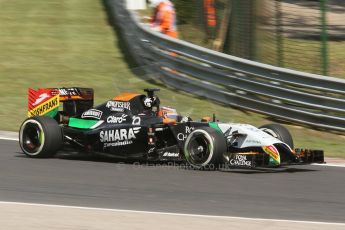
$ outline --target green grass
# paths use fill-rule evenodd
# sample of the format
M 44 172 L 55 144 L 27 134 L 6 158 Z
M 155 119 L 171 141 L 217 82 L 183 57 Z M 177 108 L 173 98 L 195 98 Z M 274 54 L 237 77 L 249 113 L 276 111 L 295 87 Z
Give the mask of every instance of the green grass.
M 283 38 L 282 41 L 283 63 L 283 67 L 318 74 L 322 74 L 321 46 L 320 41 L 316 41 L 303 39 L 287 38 Z M 327 75 L 345 79 L 345 66 L 344 62 L 345 58 L 345 41 L 329 41 L 328 44 L 329 57 L 328 55 L 329 69 L 329 74 Z M 257 46 L 257 59 L 258 61 L 273 65 L 278 65 L 277 59 L 278 55 L 276 41 L 273 36 L 268 35 L 259 37 L 259 42 Z
M 91 87 L 95 89 L 97 104 L 123 91 L 134 91 L 139 92 L 146 87 L 160 87 L 162 90 L 160 94 L 162 104 L 176 107 L 182 114 L 186 114 L 195 118 L 216 113 L 220 120 L 242 122 L 260 125 L 271 122 L 263 116 L 244 112 L 211 102 L 174 89 L 166 88 L 160 84 L 153 84 L 139 79 L 130 72 L 118 47 L 117 39 L 108 25 L 101 1 L 91 0 L 37 0 L 33 1 L 23 0 L 0 0 L 0 130 L 18 130 L 21 123 L 26 118 L 27 98 L 27 88 L 73 86 Z M 296 146 L 325 149 L 328 156 L 336 156 L 345 157 L 344 138 L 341 136 L 315 131 L 293 126 L 288 126 L 295 138 Z
M 329 56 L 329 72 L 331 76 L 339 77 L 340 78 L 345 78 L 345 41 L 332 41 L 328 43 L 328 47 L 330 55 Z

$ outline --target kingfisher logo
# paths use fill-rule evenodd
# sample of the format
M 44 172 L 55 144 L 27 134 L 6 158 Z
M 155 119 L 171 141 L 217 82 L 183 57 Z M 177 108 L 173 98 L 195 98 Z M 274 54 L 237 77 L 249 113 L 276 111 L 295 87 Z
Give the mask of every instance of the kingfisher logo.
M 28 92 L 28 115 L 29 117 L 36 116 L 41 116 L 46 114 L 54 110 L 57 110 L 59 106 L 59 96 L 56 91 L 57 90 L 51 89 L 38 89 L 40 90 L 29 89 Z
M 51 111 L 59 106 L 59 96 L 54 96 L 54 97 L 47 101 L 41 104 L 28 112 L 28 116 L 30 117 L 35 116 L 41 116 Z
M 44 93 L 40 95 L 39 96 L 36 100 L 32 105 L 35 106 L 39 104 L 46 99 L 50 97 L 47 93 Z

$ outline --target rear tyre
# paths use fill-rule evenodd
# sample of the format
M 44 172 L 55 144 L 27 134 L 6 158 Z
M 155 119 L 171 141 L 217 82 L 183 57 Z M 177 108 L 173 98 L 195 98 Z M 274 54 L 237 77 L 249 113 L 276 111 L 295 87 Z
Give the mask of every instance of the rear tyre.
M 224 162 L 223 157 L 227 150 L 226 141 L 223 134 L 216 130 L 212 128 L 208 127 L 204 127 L 195 130 L 188 136 L 185 142 L 184 147 L 184 153 L 186 160 L 194 169 L 213 170 L 217 169 Z
M 19 143 L 22 150 L 27 156 L 34 158 L 45 158 L 54 156 L 61 147 L 63 142 L 63 138 L 62 129 L 54 119 L 50 117 L 39 117 L 27 118 L 23 123 L 20 128 L 19 135 Z
M 292 149 L 294 149 L 294 146 L 293 139 L 288 129 L 283 126 L 279 124 L 269 124 L 259 127 L 259 129 L 276 138 L 285 143 Z

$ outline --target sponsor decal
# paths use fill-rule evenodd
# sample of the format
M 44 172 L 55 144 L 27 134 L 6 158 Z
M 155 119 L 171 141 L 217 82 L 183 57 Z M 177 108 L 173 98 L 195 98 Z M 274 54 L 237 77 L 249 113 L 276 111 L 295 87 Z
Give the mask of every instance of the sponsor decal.
M 189 118 L 186 116 L 184 116 L 181 120 L 180 122 L 183 123 L 185 123 L 189 121 Z
M 112 111 L 123 112 L 125 108 L 126 109 L 130 110 L 130 102 L 114 101 L 108 101 L 106 105 L 106 107 L 110 109 Z
M 179 155 L 179 153 L 171 152 L 164 152 L 163 155 L 163 157 L 178 157 Z
M 190 133 L 195 129 L 194 127 L 190 127 L 186 126 L 185 129 L 185 133 L 178 133 L 177 135 L 177 139 L 180 141 L 185 141 Z
M 57 95 L 43 102 L 37 106 L 28 111 L 28 115 L 29 117 L 36 116 L 41 116 L 48 113 L 53 110 L 59 107 L 59 96 Z
M 79 90 L 76 88 L 59 88 L 58 90 L 60 95 L 63 96 L 79 96 L 80 94 Z
M 149 108 L 151 108 L 153 103 L 154 102 L 152 98 L 145 98 L 144 103 L 145 106 Z
M 137 116 L 133 116 L 132 119 L 132 124 L 135 125 L 140 125 L 141 123 L 141 118 Z
M 252 162 L 248 160 L 247 161 L 247 157 L 246 155 L 242 155 L 238 154 L 234 156 L 236 157 L 232 159 L 230 159 L 229 164 L 232 166 L 241 166 L 252 167 Z
M 110 147 L 123 146 L 129 145 L 133 143 L 133 141 L 129 141 L 125 140 L 127 141 L 120 141 L 112 143 L 104 143 L 104 148 Z
M 187 135 L 183 133 L 178 133 L 177 135 L 177 139 L 180 141 L 185 141 L 185 140 L 187 137 Z
M 93 109 L 91 109 L 86 111 L 80 116 L 83 118 L 89 118 L 98 119 L 98 121 L 101 117 L 103 112 L 99 110 Z
M 54 96 L 58 95 L 58 91 L 54 89 L 40 89 L 36 90 L 29 88 L 28 91 L 28 110 L 31 110 L 38 105 L 53 97 Z
M 278 151 L 275 147 L 276 146 L 271 145 L 269 146 L 265 146 L 261 148 L 265 151 L 263 152 L 266 152 L 270 157 L 270 164 L 277 165 L 281 164 L 280 163 L 280 155 Z
M 127 145 L 132 144 L 134 139 L 136 139 L 136 135 L 140 132 L 141 127 L 135 127 L 133 128 L 125 129 L 105 130 L 100 132 L 100 142 L 104 143 L 104 147 L 110 147 Z
M 252 139 L 246 139 L 245 142 L 249 144 L 252 144 L 261 145 L 261 141 Z
M 49 93 L 44 93 L 40 95 L 39 96 L 32 105 L 35 106 L 39 104 L 43 101 L 50 97 L 51 96 L 47 94 Z
M 114 124 L 120 124 L 124 122 L 124 120 L 125 122 L 128 115 L 124 114 L 120 115 L 122 116 L 109 116 L 107 119 L 107 123 Z
M 150 148 L 148 152 L 149 154 L 154 152 L 155 151 L 155 147 L 151 148 Z

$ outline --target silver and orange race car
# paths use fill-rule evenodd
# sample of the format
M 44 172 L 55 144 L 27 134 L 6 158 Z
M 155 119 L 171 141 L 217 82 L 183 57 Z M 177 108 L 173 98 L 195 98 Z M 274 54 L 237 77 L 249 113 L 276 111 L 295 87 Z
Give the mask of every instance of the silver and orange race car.
M 71 88 L 54 88 L 34 90 L 29 89 L 28 118 L 22 123 L 19 133 L 19 141 L 21 149 L 27 156 L 35 158 L 46 157 L 53 157 L 58 151 L 105 155 L 123 159 L 137 160 L 151 162 L 183 162 L 195 169 L 239 168 L 278 167 L 283 165 L 320 163 L 324 163 L 324 153 L 320 150 L 294 149 L 292 137 L 286 128 L 278 124 L 270 124 L 257 128 L 248 124 L 227 123 L 216 121 L 216 119 L 205 118 L 195 121 L 188 117 L 181 116 L 173 108 L 161 106 L 160 101 L 156 94 L 157 89 L 146 89 L 146 95 L 133 93 L 123 93 L 97 106 L 93 106 L 93 89 L 73 87 Z

